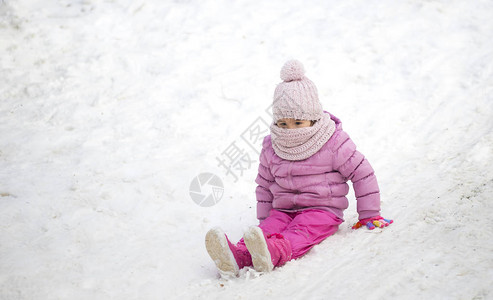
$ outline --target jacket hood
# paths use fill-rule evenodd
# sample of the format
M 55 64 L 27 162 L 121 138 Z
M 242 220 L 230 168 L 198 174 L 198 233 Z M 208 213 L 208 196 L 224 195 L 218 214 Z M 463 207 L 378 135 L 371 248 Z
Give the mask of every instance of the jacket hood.
M 336 129 L 342 129 L 342 124 L 341 120 L 327 111 L 324 110 L 324 113 L 326 113 L 330 115 L 331 119 L 335 122 L 336 126 Z

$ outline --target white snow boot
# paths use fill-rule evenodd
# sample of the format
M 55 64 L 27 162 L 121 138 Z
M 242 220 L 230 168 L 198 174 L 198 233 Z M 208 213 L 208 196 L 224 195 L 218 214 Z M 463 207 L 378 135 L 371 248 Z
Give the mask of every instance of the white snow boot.
M 244 235 L 244 240 L 247 247 L 252 257 L 253 266 L 256 271 L 261 272 L 269 272 L 273 270 L 274 266 L 272 262 L 271 255 L 265 238 L 263 232 L 260 228 L 256 226 L 251 226 Z
M 221 274 L 237 276 L 239 272 L 239 267 L 236 260 L 234 255 L 229 245 L 230 244 L 224 232 L 219 228 L 213 228 L 207 232 L 205 240 L 206 249 L 219 270 Z
M 274 267 L 283 266 L 287 261 L 291 260 L 292 252 L 290 242 L 283 237 L 283 235 L 278 233 L 265 235 L 261 228 L 255 226 L 251 226 L 244 235 L 244 240 L 252 259 L 253 265 L 256 271 L 261 272 L 268 272 L 272 271 Z

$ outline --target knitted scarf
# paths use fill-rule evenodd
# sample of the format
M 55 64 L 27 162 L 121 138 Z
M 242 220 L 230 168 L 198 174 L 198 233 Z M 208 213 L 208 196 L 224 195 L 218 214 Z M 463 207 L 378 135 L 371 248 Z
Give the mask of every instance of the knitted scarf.
M 307 159 L 321 149 L 323 145 L 327 142 L 335 131 L 335 122 L 331 119 L 329 114 L 324 113 L 321 119 L 316 122 L 313 126 L 293 129 L 280 128 L 274 122 L 270 125 L 272 146 L 275 152 L 281 158 L 294 161 Z

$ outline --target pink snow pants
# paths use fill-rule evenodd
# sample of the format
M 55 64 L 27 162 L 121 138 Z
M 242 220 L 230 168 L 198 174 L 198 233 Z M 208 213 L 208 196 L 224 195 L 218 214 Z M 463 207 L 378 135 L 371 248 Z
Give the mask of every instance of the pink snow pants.
M 328 237 L 334 234 L 338 229 L 338 227 L 343 221 L 332 213 L 324 210 L 311 209 L 292 213 L 287 213 L 272 209 L 267 218 L 260 222 L 259 226 L 266 235 L 280 233 L 290 242 L 292 250 L 292 260 L 302 256 L 314 246 L 318 244 Z M 238 243 L 237 246 L 240 251 L 248 251 L 242 238 Z

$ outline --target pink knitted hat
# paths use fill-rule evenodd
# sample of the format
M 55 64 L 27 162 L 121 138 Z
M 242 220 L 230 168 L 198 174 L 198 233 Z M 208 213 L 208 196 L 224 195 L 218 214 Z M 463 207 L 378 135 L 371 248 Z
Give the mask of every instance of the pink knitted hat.
M 280 72 L 280 76 L 283 81 L 275 88 L 273 107 L 273 116 L 274 122 L 283 118 L 289 118 L 305 120 L 319 120 L 323 114 L 323 109 L 318 97 L 318 93 L 315 84 L 304 75 L 305 71 L 302 63 L 297 60 L 290 60 L 285 63 Z

